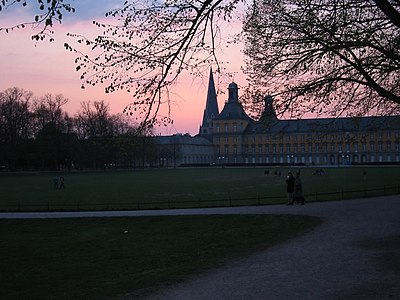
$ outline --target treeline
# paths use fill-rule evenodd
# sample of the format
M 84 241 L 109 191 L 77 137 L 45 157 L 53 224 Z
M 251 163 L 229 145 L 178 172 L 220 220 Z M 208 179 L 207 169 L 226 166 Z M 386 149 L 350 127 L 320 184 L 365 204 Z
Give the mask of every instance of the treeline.
M 80 109 L 73 117 L 62 109 L 69 100 L 62 95 L 56 95 L 48 94 L 42 97 L 36 97 L 31 93 L 15 86 L 0 92 L 0 170 L 41 170 L 90 169 L 109 168 L 115 167 L 124 168 L 130 167 L 137 168 L 150 164 L 155 155 L 155 148 L 152 142 L 152 129 L 140 130 L 124 115 L 120 114 L 116 115 L 110 114 L 109 106 L 102 101 L 88 102 L 82 102 Z

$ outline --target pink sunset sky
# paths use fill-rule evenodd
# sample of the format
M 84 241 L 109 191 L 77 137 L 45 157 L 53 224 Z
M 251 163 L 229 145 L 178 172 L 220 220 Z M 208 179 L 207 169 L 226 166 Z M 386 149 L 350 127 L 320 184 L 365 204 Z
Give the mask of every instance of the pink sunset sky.
M 93 20 L 100 21 L 106 12 L 124 1 L 120 0 L 83 0 L 70 2 L 77 9 L 74 14 L 64 14 L 63 24 L 54 26 L 54 42 L 44 41 L 37 43 L 31 40 L 31 36 L 39 31 L 29 28 L 17 29 L 9 33 L 0 32 L 0 91 L 13 87 L 19 87 L 33 92 L 35 97 L 40 97 L 46 94 L 62 94 L 70 100 L 64 108 L 71 116 L 79 110 L 81 101 L 98 101 L 103 100 L 108 103 L 113 114 L 122 113 L 124 107 L 132 101 L 131 97 L 126 91 L 108 94 L 104 93 L 104 86 L 98 85 L 94 87 L 89 86 L 81 90 L 80 73 L 75 71 L 76 66 L 74 62 L 76 54 L 66 50 L 63 45 L 67 42 L 74 45 L 75 40 L 66 34 L 73 33 L 89 36 L 95 36 L 97 28 L 91 24 Z M 155 128 L 157 134 L 189 133 L 193 135 L 197 134 L 201 122 L 207 94 L 208 73 L 202 78 L 193 78 L 189 76 L 182 76 L 177 86 L 171 90 L 172 105 L 170 114 L 174 122 L 173 126 Z M 224 65 L 229 73 L 234 74 L 233 79 L 240 86 L 246 85 L 245 78 L 240 69 L 243 63 L 241 45 L 231 45 L 228 49 L 221 45 L 224 51 L 220 57 L 228 63 Z M 28 22 L 33 20 L 34 14 L 30 8 L 16 6 L 0 12 L 0 27 L 8 27 L 21 22 Z M 230 35 L 240 31 L 240 24 L 232 23 L 224 30 L 224 34 Z M 218 74 L 213 74 L 218 90 L 226 91 L 228 80 L 226 78 L 219 83 Z M 227 98 L 227 94 L 222 94 L 218 99 L 220 111 Z M 165 107 L 163 114 L 167 114 Z

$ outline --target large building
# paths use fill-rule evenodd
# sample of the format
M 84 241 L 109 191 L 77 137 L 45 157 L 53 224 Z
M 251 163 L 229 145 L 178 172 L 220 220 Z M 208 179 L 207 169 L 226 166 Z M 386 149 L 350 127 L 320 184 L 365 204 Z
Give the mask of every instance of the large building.
M 328 118 L 292 120 L 281 120 L 277 118 L 273 105 L 273 99 L 269 96 L 265 96 L 265 107 L 259 120 L 254 120 L 247 115 L 239 101 L 238 88 L 237 84 L 233 82 L 228 86 L 228 99 L 219 113 L 213 77 L 210 71 L 210 76 L 205 108 L 198 136 L 187 138 L 186 149 L 180 157 L 180 165 L 212 164 L 231 165 L 256 164 L 260 165 L 273 164 L 341 165 L 356 164 L 400 164 L 400 116 L 344 118 Z M 189 147 L 194 152 L 188 151 Z

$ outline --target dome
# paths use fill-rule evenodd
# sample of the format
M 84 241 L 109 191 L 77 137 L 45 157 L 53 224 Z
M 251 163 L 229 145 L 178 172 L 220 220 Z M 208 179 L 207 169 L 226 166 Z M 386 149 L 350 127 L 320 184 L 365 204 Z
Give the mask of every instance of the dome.
M 234 82 L 233 82 L 229 84 L 228 89 L 238 89 L 238 85 Z

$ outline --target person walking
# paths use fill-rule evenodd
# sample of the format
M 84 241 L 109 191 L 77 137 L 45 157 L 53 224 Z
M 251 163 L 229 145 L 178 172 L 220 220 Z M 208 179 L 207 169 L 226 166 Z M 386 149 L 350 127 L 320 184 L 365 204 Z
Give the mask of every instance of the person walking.
M 63 176 L 60 176 L 59 180 L 60 178 L 60 184 L 59 189 L 65 189 L 64 178 Z
M 288 200 L 287 205 L 293 205 L 293 197 L 294 187 L 295 179 L 292 173 L 290 172 L 288 172 L 288 174 L 286 178 L 287 192 L 287 196 Z
M 296 174 L 295 180 L 294 183 L 293 202 L 298 202 L 302 204 L 303 206 L 305 203 L 305 199 L 303 194 L 302 183 L 300 177 L 300 169 Z
M 59 188 L 58 183 L 58 177 L 54 177 L 53 180 L 53 185 L 54 189 L 58 189 Z

